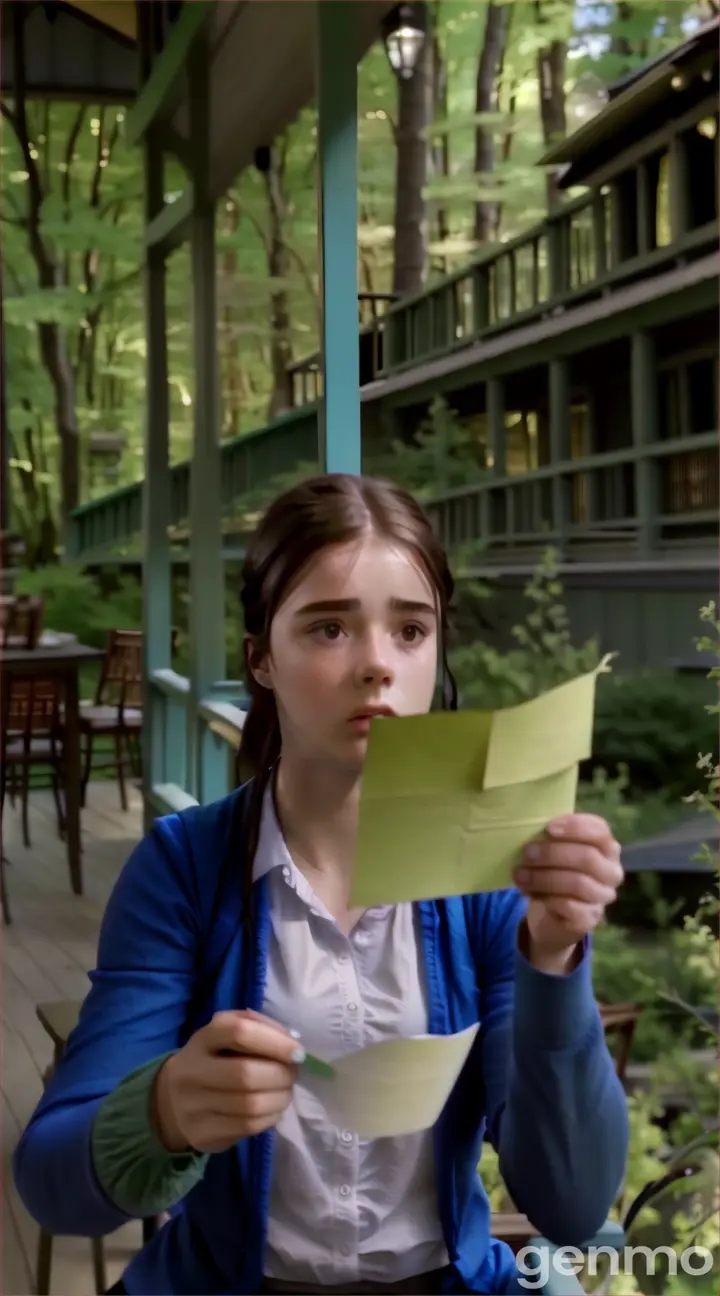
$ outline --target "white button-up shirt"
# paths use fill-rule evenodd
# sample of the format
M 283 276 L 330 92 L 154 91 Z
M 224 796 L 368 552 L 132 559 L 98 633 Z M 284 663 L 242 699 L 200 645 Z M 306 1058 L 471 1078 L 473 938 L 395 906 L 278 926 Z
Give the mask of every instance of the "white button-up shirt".
M 367 1141 L 334 1126 L 322 1104 L 299 1080 L 293 1101 L 276 1128 L 265 1275 L 278 1280 L 329 1285 L 362 1281 L 394 1282 L 446 1266 L 449 1262 L 438 1211 L 431 1132 Z M 428 1026 L 421 948 L 411 904 L 367 910 L 350 935 L 345 936 L 288 854 L 269 790 L 265 798 L 253 878 L 269 875 L 271 926 L 264 1014 L 299 1032 L 307 1050 L 329 1061 L 383 1039 L 425 1034 Z

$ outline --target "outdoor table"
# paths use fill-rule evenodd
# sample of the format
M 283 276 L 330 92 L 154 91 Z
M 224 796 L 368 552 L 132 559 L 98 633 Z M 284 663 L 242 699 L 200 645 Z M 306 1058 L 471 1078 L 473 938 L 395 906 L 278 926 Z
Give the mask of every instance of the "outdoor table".
M 6 678 L 31 675 L 61 679 L 64 687 L 65 719 L 63 750 L 65 771 L 66 829 L 67 852 L 72 890 L 77 896 L 83 893 L 81 861 L 80 811 L 81 807 L 81 766 L 79 708 L 79 670 L 84 664 L 101 660 L 104 655 L 102 651 L 82 644 L 70 636 L 51 636 L 52 632 L 47 632 L 44 643 L 33 649 L 11 647 L 0 650 L 0 689 Z

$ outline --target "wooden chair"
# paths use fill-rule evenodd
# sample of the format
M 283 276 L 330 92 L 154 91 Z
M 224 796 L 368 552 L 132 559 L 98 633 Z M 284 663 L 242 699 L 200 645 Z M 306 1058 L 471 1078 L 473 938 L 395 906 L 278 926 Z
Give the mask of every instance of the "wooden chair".
M 14 674 L 7 676 L 2 698 L 2 720 L 0 738 L 0 823 L 2 819 L 5 797 L 8 790 L 13 798 L 18 786 L 21 798 L 23 841 L 27 849 L 31 845 L 29 829 L 29 800 L 31 771 L 49 767 L 60 837 L 65 833 L 65 818 L 61 795 L 64 784 L 64 736 L 61 710 L 62 682 L 56 678 Z
M 54 1053 L 53 1062 L 45 1074 L 44 1081 L 46 1086 L 50 1081 L 54 1071 L 61 1061 L 70 1035 L 77 1023 L 81 1004 L 76 1001 L 61 1001 L 37 1005 L 36 1015 L 53 1042 Z M 53 1236 L 41 1228 L 38 1243 L 36 1284 L 38 1296 L 50 1296 Z M 108 1290 L 103 1238 L 92 1237 L 91 1241 L 95 1288 L 96 1293 L 100 1296 Z M 158 1220 L 153 1217 L 142 1221 L 144 1244 L 157 1232 Z
M 44 618 L 44 601 L 37 596 L 19 595 L 5 599 L 0 610 L 0 624 L 3 648 L 35 649 L 42 635 Z
M 598 1003 L 606 1037 L 617 1038 L 617 1047 L 615 1058 L 617 1075 L 624 1084 L 626 1076 L 626 1070 L 635 1030 L 642 1010 L 632 1003 L 605 1004 Z
M 81 737 L 84 742 L 84 764 L 82 786 L 82 804 L 85 805 L 87 788 L 92 768 L 93 746 L 95 737 L 113 737 L 115 754 L 114 765 L 119 786 L 122 809 L 128 809 L 125 776 L 125 763 L 129 760 L 131 773 L 138 776 L 141 771 L 140 738 L 143 717 L 142 706 L 142 632 L 133 630 L 112 630 L 94 701 L 81 703 L 80 710 Z

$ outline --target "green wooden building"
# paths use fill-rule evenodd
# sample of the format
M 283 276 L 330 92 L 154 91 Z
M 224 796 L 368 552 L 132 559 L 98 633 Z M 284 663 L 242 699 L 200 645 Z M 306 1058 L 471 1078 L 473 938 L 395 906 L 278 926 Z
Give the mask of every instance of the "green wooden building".
M 148 284 L 152 440 L 145 497 L 158 545 L 167 533 L 190 542 L 197 563 L 201 501 L 220 497 L 226 555 L 237 553 L 244 501 L 302 463 L 355 466 L 351 445 L 358 417 L 342 390 L 360 391 L 363 460 L 368 463 L 395 435 L 410 439 L 440 393 L 471 433 L 486 471 L 477 485 L 439 494 L 431 507 L 446 543 L 482 540 L 482 570 L 498 583 L 498 641 L 541 554 L 550 544 L 558 550 L 572 623 L 579 637 L 599 633 L 604 647 L 619 650 L 624 668 L 692 660 L 698 606 L 717 591 L 719 498 L 718 413 L 718 26 L 711 23 L 674 51 L 615 86 L 604 109 L 541 161 L 561 170 L 563 188 L 584 191 L 519 238 L 488 248 L 460 273 L 431 283 L 423 294 L 394 303 L 348 340 L 349 311 L 358 293 L 354 257 L 355 146 L 349 130 L 335 182 L 324 191 L 325 256 L 333 259 L 332 282 L 345 286 L 343 323 L 326 296 L 324 359 L 315 355 L 292 367 L 296 409 L 250 435 L 221 443 L 218 455 L 206 455 L 218 419 L 213 327 L 198 339 L 198 436 L 194 461 L 174 467 L 163 487 L 162 509 L 152 506 L 167 416 L 162 357 L 163 312 L 152 272 Z M 247 89 L 223 102 L 221 86 L 241 33 L 255 40 L 254 26 L 277 5 L 249 6 L 255 17 L 229 21 L 234 6 L 175 5 L 158 68 L 208 39 L 213 49 L 207 113 L 195 132 L 215 131 L 204 177 L 196 174 L 186 92 L 176 78 L 156 89 L 156 67 L 131 116 L 131 132 L 155 152 L 148 166 L 148 265 L 152 268 L 193 229 L 197 309 L 213 315 L 211 206 L 254 150 L 313 96 L 311 5 L 281 6 L 298 24 L 297 39 L 307 61 L 271 100 L 248 73 Z M 143 488 L 137 484 L 82 507 L 74 517 L 68 552 L 99 562 L 134 541 L 141 531 Z M 157 168 L 163 147 L 172 150 L 192 171 L 194 189 L 163 208 Z M 377 38 L 384 5 L 362 4 L 355 55 Z M 343 419 L 343 446 L 325 456 L 324 428 L 336 428 Z M 285 65 L 276 40 L 272 52 L 277 72 Z M 205 220 L 205 244 L 198 243 L 199 213 Z M 338 374 L 338 387 L 328 386 L 328 372 Z

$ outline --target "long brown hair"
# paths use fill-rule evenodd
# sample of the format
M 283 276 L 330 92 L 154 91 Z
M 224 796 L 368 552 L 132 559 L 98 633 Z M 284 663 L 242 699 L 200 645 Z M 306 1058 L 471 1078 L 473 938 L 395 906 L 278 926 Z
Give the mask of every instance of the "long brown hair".
M 271 624 L 282 600 L 311 560 L 326 547 L 358 539 L 370 530 L 411 552 L 422 567 L 436 595 L 440 621 L 439 645 L 442 667 L 442 706 L 447 710 L 457 709 L 457 690 L 447 659 L 447 640 L 454 583 L 445 554 L 424 511 L 410 494 L 391 482 L 364 476 L 328 474 L 306 480 L 277 497 L 267 510 L 248 545 L 242 571 L 242 600 L 246 633 L 245 682 L 251 705 L 244 725 L 238 757 L 238 777 L 252 777 L 245 817 L 244 855 L 246 911 L 249 915 L 253 860 L 257 844 L 263 797 L 281 749 L 281 735 L 274 693 L 258 684 L 250 668 L 251 650 L 264 654 L 269 651 Z

